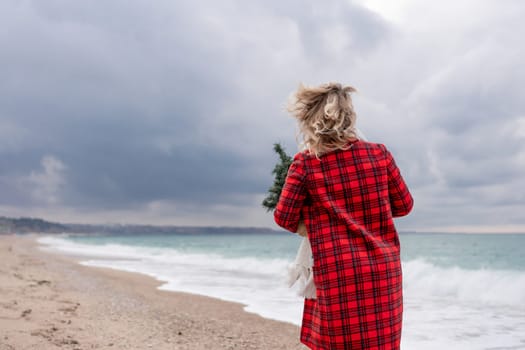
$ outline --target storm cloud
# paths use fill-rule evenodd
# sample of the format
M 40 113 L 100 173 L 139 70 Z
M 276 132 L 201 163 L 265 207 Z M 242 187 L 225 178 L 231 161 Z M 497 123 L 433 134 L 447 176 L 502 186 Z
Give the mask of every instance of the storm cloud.
M 295 152 L 296 126 L 285 110 L 287 98 L 300 82 L 318 84 L 336 80 L 356 86 L 360 92 L 354 96 L 359 126 L 371 141 L 384 143 L 391 149 L 416 199 L 414 214 L 399 221 L 401 229 L 432 230 L 525 230 L 525 136 L 524 67 L 525 49 L 518 36 L 525 31 L 525 5 L 518 1 L 467 1 L 457 2 L 403 1 L 394 9 L 388 1 L 223 1 L 141 1 L 70 2 L 63 0 L 29 1 L 0 1 L 0 47 L 0 215 L 32 215 L 60 221 L 240 225 L 272 226 L 272 218 L 259 205 L 270 183 L 275 158 L 271 143 L 282 141 L 290 153 Z

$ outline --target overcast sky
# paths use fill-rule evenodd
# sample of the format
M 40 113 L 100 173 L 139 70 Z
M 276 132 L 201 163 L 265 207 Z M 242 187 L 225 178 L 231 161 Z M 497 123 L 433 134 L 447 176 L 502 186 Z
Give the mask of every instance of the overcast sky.
M 397 222 L 400 230 L 489 231 L 525 231 L 525 29 L 525 3 L 521 0 L 366 1 L 260 0 L 147 1 L 143 0 L 70 1 L 66 0 L 0 0 L 0 215 L 41 217 L 50 220 L 85 223 L 136 223 L 194 225 L 274 226 L 272 218 L 259 204 L 272 181 L 271 171 L 276 161 L 271 144 L 280 140 L 291 154 L 297 152 L 295 122 L 285 111 L 287 99 L 301 81 L 310 86 L 336 80 L 356 87 L 360 92 L 353 96 L 360 127 L 369 140 L 389 146 L 416 199 L 412 215 Z

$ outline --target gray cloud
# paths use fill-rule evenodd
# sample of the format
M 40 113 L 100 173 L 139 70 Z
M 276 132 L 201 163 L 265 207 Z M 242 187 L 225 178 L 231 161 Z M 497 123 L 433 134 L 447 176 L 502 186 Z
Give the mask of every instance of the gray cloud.
M 172 223 L 271 224 L 271 218 L 257 206 L 271 180 L 271 170 L 275 161 L 270 145 L 281 140 L 293 154 L 295 126 L 284 110 L 287 96 L 301 81 L 314 85 L 333 79 L 356 85 L 360 92 L 355 98 L 360 126 L 372 141 L 384 142 L 392 150 L 415 195 L 417 204 L 413 215 L 400 221 L 401 227 L 423 229 L 454 225 L 525 225 L 522 213 L 525 199 L 516 188 L 524 188 L 525 170 L 523 83 L 525 78 L 522 62 L 525 53 L 516 34 L 524 30 L 521 20 L 525 6 L 511 0 L 503 6 L 477 2 L 469 5 L 408 3 L 403 20 L 392 23 L 356 1 L 235 2 L 231 1 L 196 3 L 184 1 L 107 1 L 103 4 L 57 1 L 5 1 L 0 4 L 0 18 L 6 31 L 0 37 L 0 162 L 0 209 L 5 214 L 49 215 L 54 219 L 137 221 Z M 454 13 L 464 13 L 461 22 Z

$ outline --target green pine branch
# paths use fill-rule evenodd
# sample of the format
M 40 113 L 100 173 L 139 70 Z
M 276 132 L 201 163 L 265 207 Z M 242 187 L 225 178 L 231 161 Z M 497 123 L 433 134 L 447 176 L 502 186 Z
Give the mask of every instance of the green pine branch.
M 275 166 L 272 172 L 275 176 L 273 185 L 269 188 L 267 197 L 263 200 L 262 205 L 269 211 L 273 211 L 277 205 L 282 189 L 284 185 L 288 170 L 293 160 L 290 156 L 286 154 L 283 147 L 278 143 L 274 143 L 274 150 L 279 156 L 279 162 Z

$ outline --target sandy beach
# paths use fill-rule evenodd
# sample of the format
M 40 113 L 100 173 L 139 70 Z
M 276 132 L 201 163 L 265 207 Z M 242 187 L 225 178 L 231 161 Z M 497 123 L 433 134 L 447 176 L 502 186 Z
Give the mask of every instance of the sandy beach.
M 41 251 L 33 236 L 0 235 L 0 350 L 47 349 L 242 349 L 306 349 L 299 341 L 299 328 L 291 324 L 265 319 L 257 315 L 245 312 L 242 305 L 196 295 L 163 291 L 157 289 L 161 282 L 147 276 L 108 269 L 82 266 L 72 257 Z

